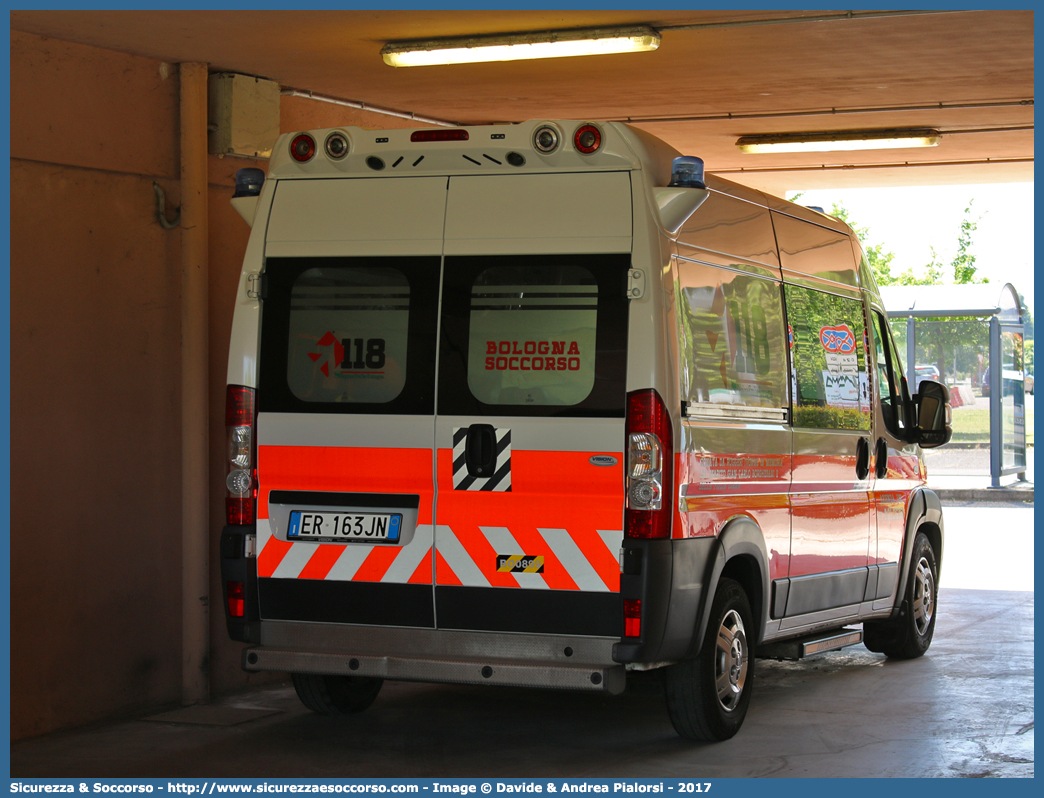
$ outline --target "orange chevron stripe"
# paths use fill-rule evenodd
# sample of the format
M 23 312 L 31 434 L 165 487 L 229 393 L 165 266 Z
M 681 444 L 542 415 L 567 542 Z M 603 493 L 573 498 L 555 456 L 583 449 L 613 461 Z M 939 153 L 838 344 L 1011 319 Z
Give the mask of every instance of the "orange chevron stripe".
M 518 583 L 510 573 L 501 573 L 496 570 L 496 556 L 500 553 L 508 553 L 495 551 L 479 528 L 473 525 L 459 524 L 451 527 L 454 534 L 461 545 L 488 580 L 491 586 L 498 587 L 518 587 Z M 506 493 L 499 495 L 511 495 Z
M 432 553 L 430 549 L 409 579 L 407 583 L 414 584 L 423 584 L 430 585 L 432 582 Z
M 620 591 L 620 564 L 618 552 L 612 552 L 595 528 L 586 525 L 575 529 L 569 528 L 570 535 L 580 548 L 591 565 L 610 591 Z
M 324 544 L 318 546 L 315 552 L 305 565 L 297 578 L 308 579 L 325 579 L 330 570 L 344 552 L 346 546 L 334 544 Z
M 383 547 L 375 547 L 365 559 L 355 574 L 352 581 L 364 581 L 379 582 L 400 552 L 401 548 Z
M 510 552 L 495 552 L 479 529 L 483 526 L 506 527 L 526 555 L 545 555 L 544 580 L 551 589 L 578 590 L 578 585 L 537 530 L 541 528 L 565 529 L 581 552 L 609 590 L 619 591 L 619 564 L 616 554 L 608 549 L 596 530 L 622 529 L 623 519 L 623 467 L 594 467 L 587 461 L 592 453 L 512 451 L 512 493 L 454 491 L 452 487 L 452 451 L 440 448 L 437 457 L 439 483 L 438 522 L 451 528 L 460 543 L 493 586 L 518 587 L 513 576 L 496 572 L 496 555 Z M 436 572 L 437 582 L 443 585 L 441 572 Z
M 442 585 L 449 585 L 460 586 L 463 584 L 450 567 L 440 553 L 436 550 L 435 554 L 436 560 L 436 576 L 437 584 Z
M 270 536 L 267 542 L 257 558 L 257 571 L 259 577 L 270 577 L 274 572 L 293 544 L 278 539 L 274 536 Z
M 550 548 L 537 530 L 535 526 L 520 518 L 517 523 L 513 519 L 508 529 L 526 554 L 535 555 L 544 554 L 545 560 L 543 579 L 550 589 L 577 590 L 580 588 L 559 561 L 554 556 Z

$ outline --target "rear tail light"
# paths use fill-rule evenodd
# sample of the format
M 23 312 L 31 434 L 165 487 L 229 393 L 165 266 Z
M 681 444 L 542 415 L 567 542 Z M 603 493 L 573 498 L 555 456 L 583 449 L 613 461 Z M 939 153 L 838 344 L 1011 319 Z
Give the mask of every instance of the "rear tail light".
M 670 538 L 673 482 L 673 434 L 671 421 L 661 397 L 654 389 L 628 393 L 627 437 L 626 510 L 625 535 L 630 538 Z
M 314 139 L 308 134 L 300 134 L 292 139 L 290 146 L 290 153 L 295 161 L 303 163 L 309 161 L 314 155 L 316 151 L 316 144 Z
M 228 581 L 226 585 L 227 603 L 229 616 L 235 618 L 241 618 L 245 617 L 245 587 L 243 582 L 233 581 Z
M 640 637 L 641 631 L 641 605 L 642 603 L 640 599 L 625 599 L 623 602 L 624 618 L 624 637 Z
M 579 127 L 574 134 L 574 145 L 576 149 L 582 153 L 587 154 L 593 153 L 599 149 L 602 142 L 602 138 L 600 130 L 595 126 L 591 124 L 586 124 Z
M 255 390 L 248 387 L 228 385 L 226 395 L 226 423 L 228 446 L 228 463 L 226 481 L 226 522 L 230 525 L 254 524 L 257 489 L 256 471 L 255 408 Z

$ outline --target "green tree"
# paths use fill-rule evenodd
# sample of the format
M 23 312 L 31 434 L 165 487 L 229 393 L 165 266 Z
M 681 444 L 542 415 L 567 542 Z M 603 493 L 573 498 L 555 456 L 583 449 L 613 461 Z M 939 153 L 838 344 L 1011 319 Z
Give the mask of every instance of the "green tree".
M 942 381 L 953 380 L 966 368 L 973 373 L 977 372 L 977 354 L 982 349 L 983 320 L 970 317 L 925 319 L 919 326 L 922 332 L 919 349 L 930 354 L 930 361 L 938 368 Z M 979 284 L 988 282 L 987 278 L 977 276 L 976 257 L 973 251 L 973 234 L 981 217 L 971 218 L 974 199 L 969 201 L 964 211 L 957 241 L 957 252 L 948 267 L 953 284 Z M 933 246 L 930 250 L 932 256 L 923 276 L 918 278 L 910 269 L 899 275 L 898 283 L 904 285 L 942 285 L 946 269 Z
M 980 284 L 989 282 L 988 278 L 982 277 L 976 278 L 976 255 L 972 252 L 973 242 L 972 235 L 976 229 L 981 216 L 974 219 L 971 218 L 972 207 L 974 200 L 969 200 L 960 227 L 957 244 L 957 252 L 950 264 L 953 284 Z M 895 282 L 902 285 L 943 285 L 944 267 L 935 248 L 930 247 L 931 261 L 926 265 L 924 276 L 916 276 L 910 268 L 899 275 Z
M 894 257 L 894 252 L 884 250 L 884 245 L 880 243 L 871 246 L 869 242 L 869 227 L 859 227 L 850 217 L 849 211 L 840 203 L 833 203 L 830 214 L 850 225 L 856 234 L 861 244 L 869 265 L 879 286 L 897 284 L 899 279 L 891 274 L 891 263 Z

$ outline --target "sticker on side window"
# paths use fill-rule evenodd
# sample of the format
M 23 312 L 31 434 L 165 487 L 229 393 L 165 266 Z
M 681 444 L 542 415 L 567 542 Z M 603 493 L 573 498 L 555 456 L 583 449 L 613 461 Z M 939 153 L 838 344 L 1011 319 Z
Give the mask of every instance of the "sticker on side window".
M 579 404 L 590 394 L 595 382 L 596 333 L 598 320 L 598 287 L 592 273 L 580 266 L 545 268 L 537 275 L 524 267 L 498 267 L 487 269 L 478 274 L 473 285 L 470 303 L 468 385 L 474 397 L 487 404 L 565 406 Z
M 384 403 L 395 400 L 405 385 L 410 303 L 409 283 L 401 272 L 391 267 L 369 268 L 332 267 L 311 269 L 303 272 L 293 286 L 290 305 L 287 374 L 288 385 L 297 398 L 310 402 Z

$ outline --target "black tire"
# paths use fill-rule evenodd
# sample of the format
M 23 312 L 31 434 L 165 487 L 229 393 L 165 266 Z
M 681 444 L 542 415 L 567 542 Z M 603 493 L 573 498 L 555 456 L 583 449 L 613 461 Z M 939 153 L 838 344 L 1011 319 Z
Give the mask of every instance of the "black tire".
M 872 651 L 886 654 L 889 658 L 910 659 L 922 656 L 929 648 L 933 637 L 937 613 L 937 593 L 938 573 L 935 555 L 931 543 L 925 534 L 920 532 L 915 536 L 905 594 L 899 615 L 886 621 L 865 622 L 863 626 L 865 647 Z
M 292 676 L 295 689 L 302 703 L 309 709 L 317 713 L 330 715 L 355 713 L 365 710 L 374 702 L 383 684 L 383 679 L 353 676 L 306 674 L 294 673 Z
M 729 578 L 721 578 L 715 594 L 707 629 L 699 655 L 694 659 L 682 661 L 665 668 L 664 681 L 666 704 L 672 724 L 679 735 L 688 739 L 703 741 L 722 741 L 735 736 L 744 721 L 753 688 L 754 676 L 754 656 L 753 645 L 756 635 L 748 598 L 739 583 Z

